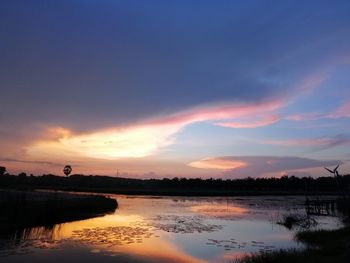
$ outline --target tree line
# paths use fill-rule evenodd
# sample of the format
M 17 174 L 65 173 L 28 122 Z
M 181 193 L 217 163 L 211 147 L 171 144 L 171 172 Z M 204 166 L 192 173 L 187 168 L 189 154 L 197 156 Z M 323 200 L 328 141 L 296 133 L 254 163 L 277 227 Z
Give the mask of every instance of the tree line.
M 181 177 L 157 179 L 142 179 L 115 177 L 105 176 L 72 174 L 68 177 L 64 177 L 51 174 L 46 174 L 39 176 L 28 176 L 24 173 L 13 175 L 3 173 L 0 177 L 0 188 L 5 188 L 36 189 L 40 188 L 45 189 L 70 190 L 75 191 L 88 191 L 127 194 L 157 194 L 182 195 L 186 194 L 191 195 L 214 195 L 257 194 L 267 194 L 271 193 L 290 194 L 336 194 L 341 191 L 349 193 L 350 187 L 350 175 L 341 176 L 340 184 L 341 190 L 334 177 L 299 177 L 286 175 L 279 178 L 253 178 L 249 177 L 241 179 L 231 179 L 211 178 L 207 179 L 195 178 L 181 178 Z

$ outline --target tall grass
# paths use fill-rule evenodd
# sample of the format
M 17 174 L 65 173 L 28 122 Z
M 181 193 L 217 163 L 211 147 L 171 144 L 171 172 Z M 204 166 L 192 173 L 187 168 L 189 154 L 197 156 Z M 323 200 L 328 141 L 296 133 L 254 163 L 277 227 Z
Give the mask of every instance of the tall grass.
M 301 250 L 290 249 L 288 250 L 281 250 L 270 252 L 265 252 L 244 257 L 239 260 L 232 262 L 237 263 L 349 263 L 349 253 L 340 250 L 328 249 L 319 250 L 321 249 L 309 249 Z
M 343 213 L 344 217 L 345 226 L 342 228 L 334 230 L 326 230 L 306 231 L 298 232 L 295 237 L 297 241 L 302 242 L 308 247 L 304 250 L 297 250 L 293 249 L 285 250 L 281 250 L 270 252 L 265 252 L 256 254 L 248 255 L 240 259 L 232 262 L 249 263 L 305 263 L 303 262 L 312 263 L 350 263 L 350 257 L 350 199 L 338 199 L 338 209 Z

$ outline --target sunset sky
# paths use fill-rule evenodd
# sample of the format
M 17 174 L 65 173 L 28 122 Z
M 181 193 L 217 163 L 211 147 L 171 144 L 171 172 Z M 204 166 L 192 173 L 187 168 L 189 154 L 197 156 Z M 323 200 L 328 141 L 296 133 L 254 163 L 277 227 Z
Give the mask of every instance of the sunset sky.
M 10 173 L 24 172 L 37 174 L 52 173 L 62 175 L 63 166 L 70 163 L 74 173 L 127 176 L 136 178 L 165 177 L 231 178 L 291 175 L 304 176 L 328 176 L 323 166 L 331 167 L 341 163 L 339 173 L 350 173 L 350 1 L 217 1 L 185 1 L 43 0 L 0 0 L 0 166 L 5 166 Z

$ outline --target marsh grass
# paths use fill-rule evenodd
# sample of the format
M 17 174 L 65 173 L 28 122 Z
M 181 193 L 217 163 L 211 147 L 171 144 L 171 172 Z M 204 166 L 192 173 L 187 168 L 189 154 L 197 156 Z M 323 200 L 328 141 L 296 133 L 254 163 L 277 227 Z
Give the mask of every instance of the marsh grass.
M 281 250 L 248 255 L 240 259 L 232 262 L 249 263 L 299 263 L 303 262 L 312 263 L 350 263 L 350 227 L 349 223 L 350 213 L 350 199 L 340 199 L 338 202 L 338 208 L 344 216 L 345 227 L 334 230 L 326 230 L 304 231 L 298 232 L 295 237 L 296 240 L 305 244 L 307 248 L 303 250 L 290 249 L 288 250 Z M 295 219 L 291 218 L 291 222 L 286 223 L 295 223 Z
M 270 252 L 265 252 L 244 257 L 242 259 L 232 262 L 237 263 L 298 263 L 345 263 L 349 263 L 349 254 L 345 252 L 340 250 L 328 249 L 321 249 L 323 250 L 315 249 L 309 249 L 301 250 L 290 249 L 288 250 L 281 250 Z
M 306 231 L 300 232 L 295 235 L 297 240 L 314 247 L 339 248 L 350 248 L 350 226 L 349 226 L 335 230 L 326 230 Z
M 301 229 L 308 229 L 317 225 L 317 221 L 314 218 L 307 215 L 295 214 L 291 214 L 287 215 L 284 215 L 281 219 L 277 221 L 277 224 L 282 225 L 291 230 L 297 227 L 298 227 Z

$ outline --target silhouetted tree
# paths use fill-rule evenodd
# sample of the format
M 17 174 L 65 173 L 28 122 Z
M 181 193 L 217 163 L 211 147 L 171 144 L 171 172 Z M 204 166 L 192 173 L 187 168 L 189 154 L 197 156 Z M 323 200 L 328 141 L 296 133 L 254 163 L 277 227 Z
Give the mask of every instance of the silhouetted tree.
M 6 172 L 6 167 L 0 166 L 0 175 L 4 175 Z
M 101 191 L 123 193 L 158 194 L 188 194 L 219 195 L 272 193 L 305 194 L 318 193 L 337 193 L 337 188 L 336 179 L 334 176 L 314 178 L 310 177 L 283 176 L 282 178 L 259 178 L 225 179 L 217 178 L 219 179 L 182 178 L 146 179 L 141 179 L 101 176 L 86 176 L 79 174 L 70 175 L 71 170 L 71 166 L 67 166 L 67 176 L 70 174 L 69 180 L 61 176 L 56 176 L 52 174 L 47 174 L 40 176 L 27 177 L 13 176 L 6 176 L 6 172 L 3 172 L 4 176 L 0 176 L 0 188 L 7 187 L 26 186 L 34 188 L 70 189 L 83 190 L 91 189 Z M 350 175 L 342 175 L 341 180 L 342 190 L 345 192 L 350 190 Z
M 71 173 L 72 169 L 70 165 L 66 165 L 63 170 L 64 174 L 67 176 Z
M 17 175 L 20 177 L 26 177 L 28 175 L 24 172 L 22 172 Z

